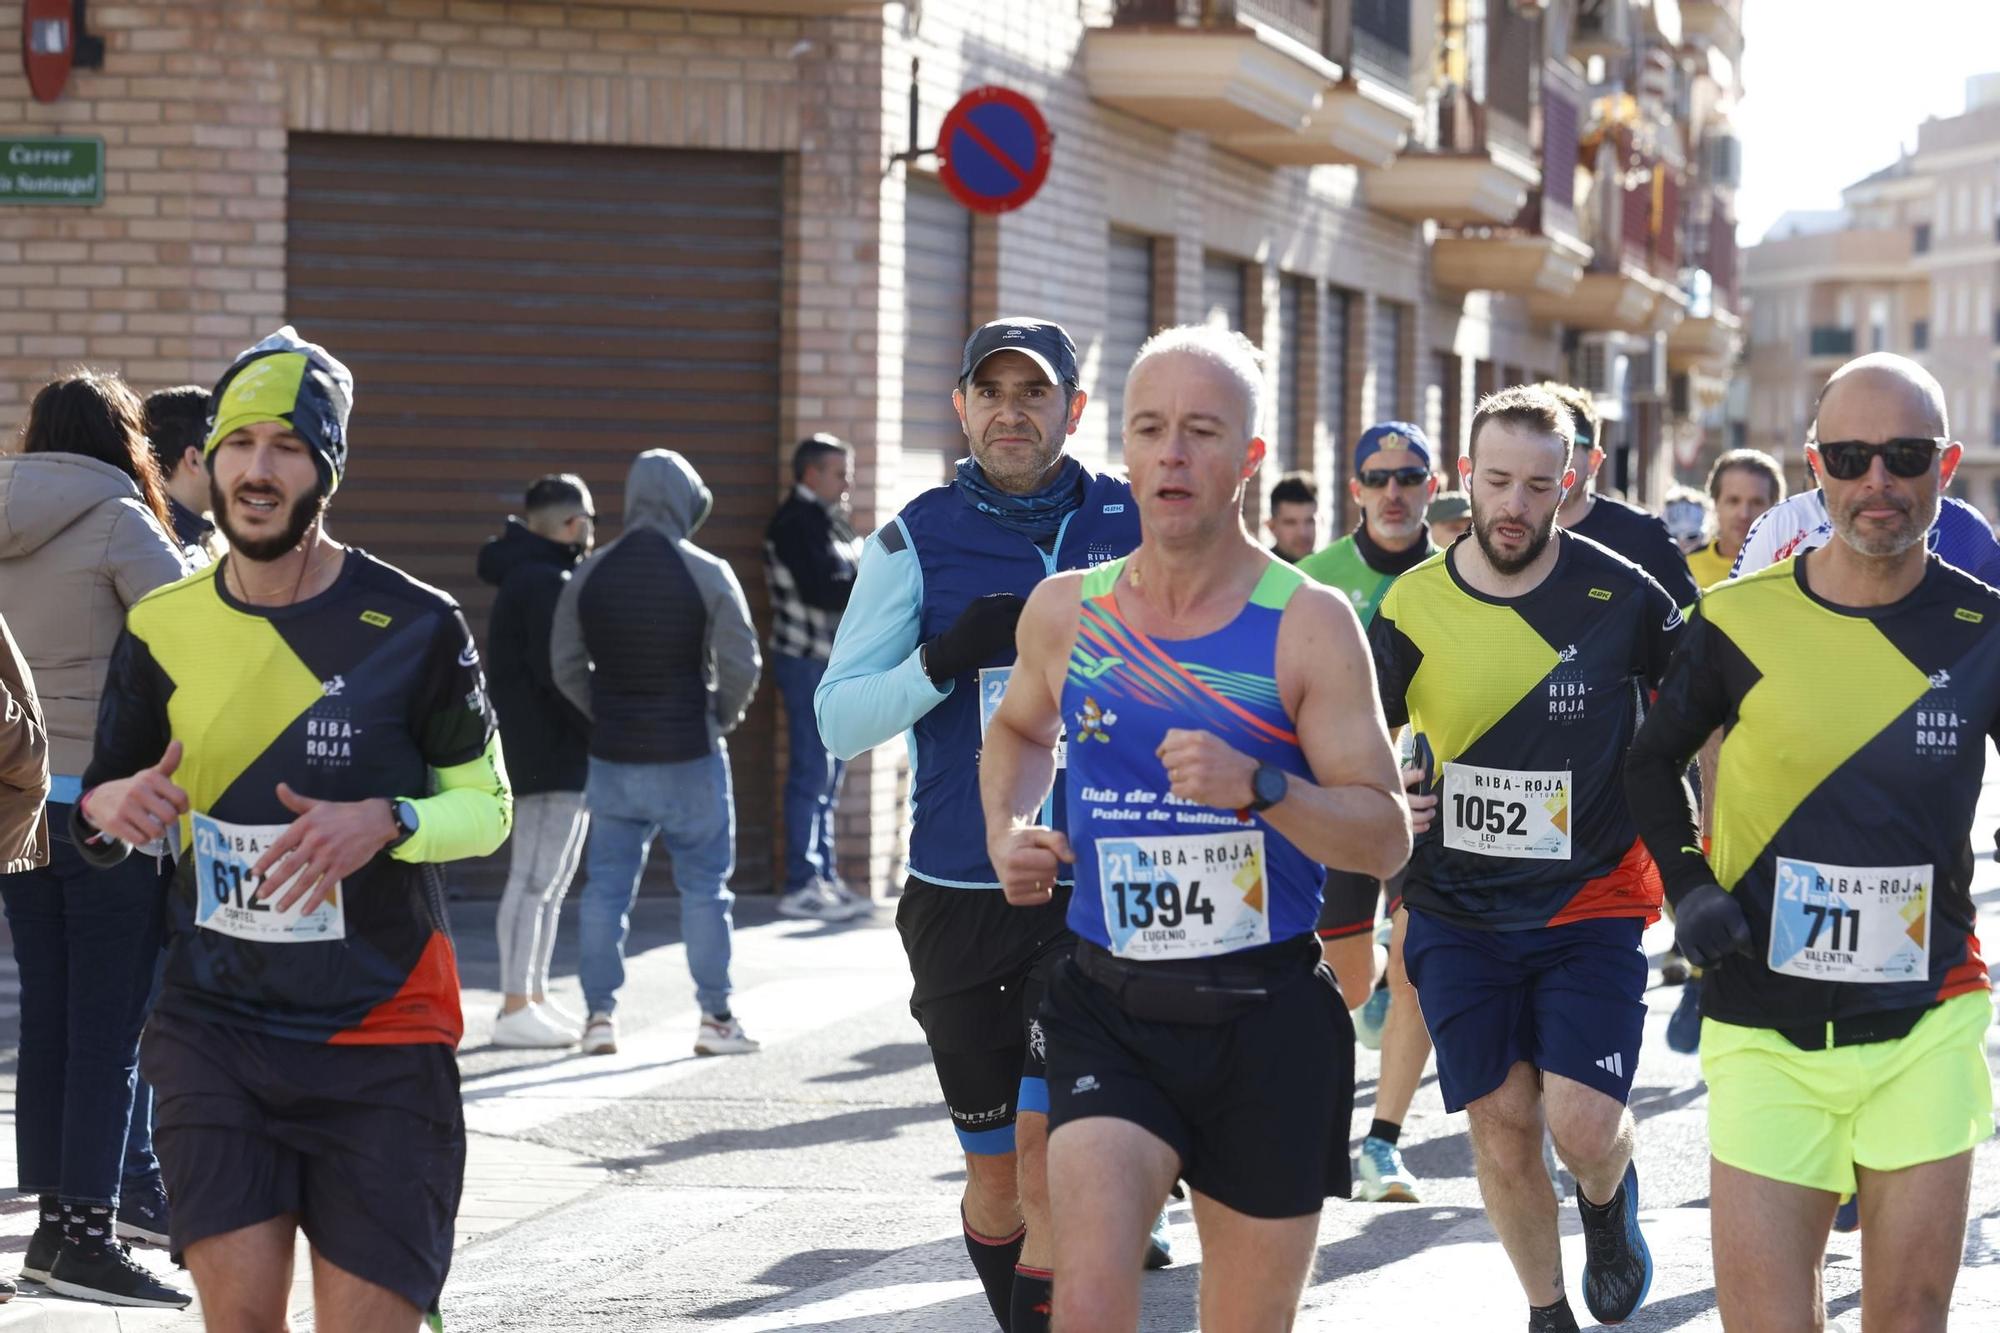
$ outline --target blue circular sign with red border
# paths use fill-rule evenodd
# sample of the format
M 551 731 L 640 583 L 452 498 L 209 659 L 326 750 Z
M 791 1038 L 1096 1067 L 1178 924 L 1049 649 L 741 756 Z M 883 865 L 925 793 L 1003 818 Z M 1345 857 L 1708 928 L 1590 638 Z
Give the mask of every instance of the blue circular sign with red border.
M 973 211 L 996 214 L 1019 208 L 1036 194 L 1048 175 L 1054 137 L 1033 101 L 1010 89 L 989 85 L 967 92 L 942 120 L 937 143 L 940 180 L 959 202 Z

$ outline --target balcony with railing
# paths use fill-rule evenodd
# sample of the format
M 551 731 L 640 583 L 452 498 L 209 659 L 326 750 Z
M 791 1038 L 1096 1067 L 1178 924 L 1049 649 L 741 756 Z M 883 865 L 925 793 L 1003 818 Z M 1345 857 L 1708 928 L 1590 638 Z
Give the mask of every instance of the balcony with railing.
M 1743 44 L 1741 20 L 1741 0 L 1681 0 L 1679 8 L 1683 41 L 1690 44 L 1703 43 L 1720 50 L 1733 62 L 1741 59 Z
M 1347 164 L 1381 166 L 1393 161 L 1415 122 L 1417 109 L 1403 80 L 1387 81 L 1347 64 L 1353 52 L 1368 51 L 1371 70 L 1385 67 L 1375 56 L 1391 38 L 1359 26 L 1366 22 L 1384 26 L 1373 11 L 1395 7 L 1378 0 L 1117 0 L 1111 24 L 1087 33 L 1084 51 L 1085 76 L 1094 99 L 1169 128 L 1206 133 L 1233 151 L 1275 165 Z M 1410 0 L 1401 0 L 1405 48 Z
M 1808 359 L 1826 358 L 1843 360 L 1853 357 L 1855 350 L 1856 338 L 1854 329 L 1846 327 L 1824 325 L 1811 327 L 1808 334 Z
M 1613 124 L 1586 131 L 1580 152 L 1591 169 L 1591 190 L 1578 216 L 1583 239 L 1591 248 L 1591 262 L 1573 293 L 1563 300 L 1538 299 L 1530 303 L 1531 314 L 1589 330 L 1643 334 L 1673 331 L 1685 315 L 1689 298 L 1680 286 L 1678 190 L 1673 167 L 1636 146 L 1629 128 Z
M 1372 207 L 1415 221 L 1432 220 L 1447 226 L 1512 226 L 1543 179 L 1532 125 L 1537 107 L 1537 76 L 1544 73 L 1542 20 L 1507 5 L 1489 6 L 1478 19 L 1448 17 L 1440 27 L 1443 78 L 1434 148 L 1406 153 L 1388 167 L 1369 174 L 1366 193 Z

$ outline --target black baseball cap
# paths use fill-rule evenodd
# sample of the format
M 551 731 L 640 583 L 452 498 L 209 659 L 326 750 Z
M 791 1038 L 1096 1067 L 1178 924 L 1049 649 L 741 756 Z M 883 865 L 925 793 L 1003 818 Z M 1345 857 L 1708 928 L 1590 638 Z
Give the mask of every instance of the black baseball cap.
M 1075 389 L 1079 382 L 1078 360 L 1075 345 L 1065 330 L 1053 322 L 1023 317 L 1012 317 L 994 320 L 978 329 L 965 344 L 958 383 L 965 384 L 984 361 L 996 352 L 1015 351 L 1027 356 L 1040 367 L 1051 383 L 1069 389 Z

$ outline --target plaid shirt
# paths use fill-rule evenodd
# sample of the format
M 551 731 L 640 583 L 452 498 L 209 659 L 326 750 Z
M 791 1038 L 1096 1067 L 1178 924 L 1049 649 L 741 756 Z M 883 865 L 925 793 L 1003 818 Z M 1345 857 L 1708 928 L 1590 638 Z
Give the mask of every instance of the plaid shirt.
M 800 484 L 780 507 L 768 526 L 764 546 L 764 560 L 771 596 L 774 629 L 769 643 L 773 652 L 825 662 L 830 655 L 835 633 L 851 591 L 863 543 L 840 512 L 820 501 L 812 491 Z

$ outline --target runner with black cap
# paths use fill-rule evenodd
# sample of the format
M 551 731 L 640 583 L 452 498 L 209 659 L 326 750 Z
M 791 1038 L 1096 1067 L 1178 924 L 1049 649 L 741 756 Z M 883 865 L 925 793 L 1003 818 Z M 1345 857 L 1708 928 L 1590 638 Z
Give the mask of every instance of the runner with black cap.
M 962 1208 L 967 1249 L 1001 1328 L 1026 1333 L 1046 1328 L 1053 1241 L 1048 1224 L 1045 1158 L 1047 1097 L 1040 1030 L 1033 1018 L 1048 965 L 1074 945 L 1062 915 L 1067 882 L 1055 902 L 1034 913 L 1009 908 L 980 839 L 979 758 L 983 735 L 1013 668 L 1015 625 L 1027 594 L 1048 575 L 1112 560 L 1138 544 L 1138 514 L 1125 481 L 1091 474 L 1062 451 L 1085 406 L 1073 343 L 1060 325 L 1012 317 L 984 325 L 967 341 L 953 398 L 971 449 L 952 482 L 919 495 L 868 539 L 815 703 L 823 740 L 843 760 L 908 732 L 913 762 L 909 875 L 896 917 L 914 977 L 911 1011 L 922 1026 L 966 1158 L 967 1182 Z
M 157 1146 L 173 1205 L 170 1238 L 192 1270 L 210 1328 L 282 1328 L 291 1296 L 296 1231 L 311 1245 L 319 1327 L 413 1331 L 436 1302 L 450 1263 L 466 1146 L 454 1049 L 461 1035 L 459 985 L 437 863 L 492 853 L 510 831 L 511 797 L 474 640 L 448 595 L 326 535 L 323 514 L 346 469 L 353 378 L 337 360 L 287 327 L 244 352 L 219 383 L 205 448 L 215 517 L 230 545 L 224 559 L 135 603 L 114 651 L 72 835 L 87 859 L 112 865 L 138 846 L 165 844 L 177 858 L 165 983 L 141 1047 L 142 1072 L 158 1096 Z

